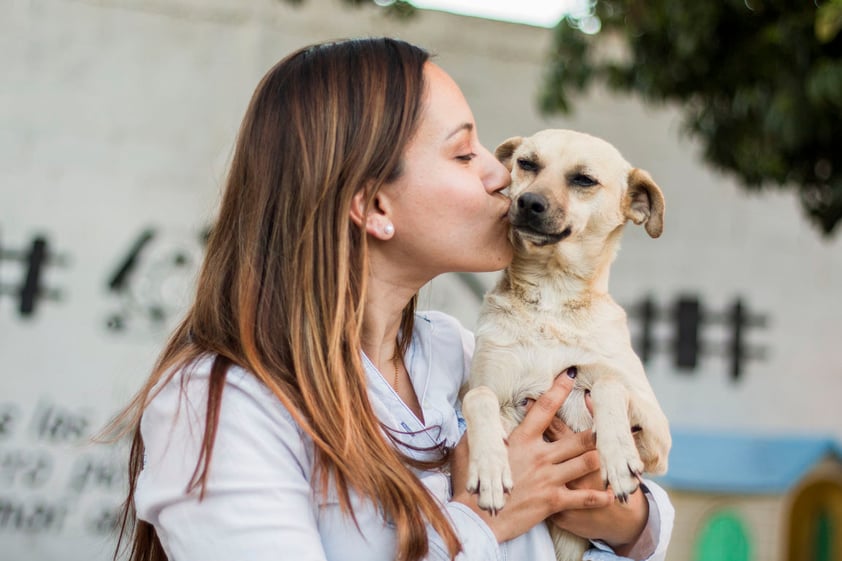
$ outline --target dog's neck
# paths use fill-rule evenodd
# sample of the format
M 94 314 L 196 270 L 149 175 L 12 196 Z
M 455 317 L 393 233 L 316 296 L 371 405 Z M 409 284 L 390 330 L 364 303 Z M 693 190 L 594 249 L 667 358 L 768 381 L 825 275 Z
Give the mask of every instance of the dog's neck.
M 569 244 L 547 252 L 530 252 L 516 246 L 514 258 L 501 279 L 502 286 L 515 292 L 523 302 L 538 309 L 551 310 L 567 309 L 572 311 L 588 307 L 608 294 L 610 267 L 617 253 L 622 228 L 618 228 L 604 240 L 589 244 Z

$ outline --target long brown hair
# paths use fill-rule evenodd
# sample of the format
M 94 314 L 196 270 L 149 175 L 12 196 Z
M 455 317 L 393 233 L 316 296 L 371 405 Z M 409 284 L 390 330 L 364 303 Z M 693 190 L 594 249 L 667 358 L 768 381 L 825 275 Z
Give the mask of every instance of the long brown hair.
M 402 154 L 414 132 L 422 110 L 425 85 L 423 71 L 429 53 L 399 40 L 376 38 L 316 45 L 296 51 L 274 66 L 257 86 L 241 126 L 217 222 L 210 235 L 194 303 L 164 349 L 148 381 L 119 420 L 134 431 L 129 463 L 129 492 L 121 520 L 118 550 L 131 532 L 130 561 L 155 561 L 167 559 L 151 525 L 136 519 L 132 496 L 142 465 L 143 445 L 138 422 L 158 383 L 201 355 L 216 355 L 211 372 L 206 422 L 200 457 L 186 491 L 204 496 L 218 422 L 226 369 L 236 364 L 250 371 L 274 393 L 315 444 L 314 483 L 324 493 L 330 480 L 336 483 L 341 507 L 351 517 L 350 488 L 375 502 L 397 529 L 398 559 L 416 561 L 427 555 L 427 524 L 442 535 L 453 558 L 462 548 L 444 513 L 384 433 L 368 401 L 360 343 L 368 270 L 366 235 L 349 217 L 353 195 L 365 188 L 369 204 L 380 187 L 400 176 Z M 401 333 L 411 335 L 415 298 L 403 312 Z M 399 341 L 405 352 L 408 337 Z

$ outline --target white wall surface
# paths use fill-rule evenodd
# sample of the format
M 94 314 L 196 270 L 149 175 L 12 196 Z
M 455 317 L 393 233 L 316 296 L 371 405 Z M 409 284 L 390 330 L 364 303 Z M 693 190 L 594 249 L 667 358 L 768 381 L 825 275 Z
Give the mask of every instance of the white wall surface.
M 674 425 L 747 431 L 820 432 L 842 437 L 842 293 L 842 240 L 823 241 L 805 222 L 791 194 L 745 195 L 731 179 L 703 167 L 697 146 L 679 134 L 678 112 L 595 91 L 579 101 L 574 116 L 546 119 L 537 114 L 536 102 L 550 31 L 437 13 L 423 13 L 407 24 L 387 20 L 373 7 L 352 10 L 333 0 L 310 0 L 298 10 L 276 0 L 7 0 L 0 4 L 0 243 L 4 255 L 27 248 L 39 234 L 64 261 L 46 265 L 43 285 L 61 292 L 60 301 L 39 300 L 34 315 L 21 318 L 14 293 L 0 298 L 0 561 L 64 559 L 89 561 L 109 558 L 108 515 L 123 495 L 119 453 L 86 442 L 139 386 L 184 304 L 201 250 L 200 233 L 211 222 L 237 127 L 256 82 L 275 61 L 299 46 L 326 39 L 366 35 L 395 35 L 428 47 L 462 87 L 475 112 L 482 141 L 491 148 L 507 137 L 550 127 L 574 128 L 602 136 L 616 144 L 632 163 L 649 170 L 665 192 L 668 211 L 664 236 L 654 241 L 630 226 L 611 279 L 616 300 L 631 305 L 650 293 L 665 308 L 683 293 L 695 294 L 712 310 L 721 311 L 740 295 L 752 310 L 768 316 L 768 328 L 748 331 L 749 342 L 767 348 L 767 360 L 749 362 L 739 383 L 730 382 L 724 357 L 706 356 L 693 374 L 676 372 L 669 352 L 660 352 L 648 366 L 651 381 Z M 426 306 L 447 310 L 472 327 L 478 302 L 456 277 L 442 277 L 423 295 Z M 108 283 L 142 232 L 154 229 L 124 292 L 109 291 Z M 0 285 L 19 288 L 27 267 L 10 258 L 0 261 Z M 728 336 L 724 327 L 705 328 L 702 337 L 712 345 Z M 665 350 L 673 331 L 666 320 L 655 330 Z M 148 310 L 155 305 L 165 312 L 164 322 L 149 320 Z M 115 314 L 124 318 L 121 332 L 106 326 Z M 495 275 L 483 275 L 480 280 L 488 287 Z M 187 261 L 175 265 L 176 253 Z

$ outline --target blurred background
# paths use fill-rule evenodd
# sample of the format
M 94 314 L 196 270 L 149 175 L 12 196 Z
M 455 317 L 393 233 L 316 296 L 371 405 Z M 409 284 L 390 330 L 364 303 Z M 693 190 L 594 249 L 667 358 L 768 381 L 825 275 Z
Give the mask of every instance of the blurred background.
M 476 115 L 481 141 L 491 149 L 506 138 L 552 127 L 582 130 L 610 140 L 633 165 L 648 170 L 665 193 L 667 212 L 664 236 L 653 241 L 631 224 L 612 273 L 612 295 L 627 309 L 634 343 L 675 433 L 670 473 L 661 480 L 674 499 L 678 515 L 669 560 L 842 560 L 842 243 L 837 226 L 842 209 L 842 2 L 727 1 L 695 4 L 675 1 L 551 2 L 547 10 L 523 0 L 498 8 L 478 0 L 460 8 L 441 0 L 411 3 L 352 0 L 0 0 L 0 560 L 106 560 L 112 557 L 114 514 L 125 493 L 123 445 L 92 445 L 89 439 L 123 406 L 145 378 L 162 344 L 187 304 L 241 117 L 257 81 L 272 64 L 294 49 L 321 40 L 374 35 L 393 35 L 427 47 L 461 86 Z M 441 276 L 424 289 L 421 307 L 448 311 L 473 328 L 482 294 L 495 280 L 494 274 Z

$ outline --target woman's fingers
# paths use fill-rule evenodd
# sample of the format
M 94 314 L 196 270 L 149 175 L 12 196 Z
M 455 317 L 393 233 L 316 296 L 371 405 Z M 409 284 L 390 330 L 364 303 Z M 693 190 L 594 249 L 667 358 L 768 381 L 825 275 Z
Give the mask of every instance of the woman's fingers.
M 552 385 L 543 395 L 527 406 L 527 413 L 522 422 L 509 435 L 508 458 L 514 484 L 504 508 L 493 517 L 480 509 L 475 497 L 467 494 L 464 484 L 467 480 L 468 463 L 465 442 L 460 442 L 451 458 L 453 488 L 460 491 L 455 492 L 454 499 L 467 505 L 487 521 L 499 540 L 507 540 L 520 534 L 525 527 L 529 527 L 555 513 L 572 509 L 591 511 L 612 504 L 614 500 L 613 494 L 604 490 L 599 474 L 600 464 L 592 430 L 574 434 L 557 416 L 559 409 L 572 390 L 575 380 L 565 372 L 556 377 Z M 590 489 L 568 483 L 590 481 L 595 475 L 599 485 Z
M 582 509 L 575 508 L 562 510 L 550 518 L 553 524 L 562 529 L 586 538 L 603 540 L 611 546 L 618 555 L 627 555 L 629 547 L 638 541 L 649 517 L 648 502 L 642 491 L 631 494 L 630 501 L 626 504 L 615 501 L 609 503 L 605 509 L 586 508 Z
M 557 416 L 552 420 L 550 425 L 544 434 L 548 441 L 554 442 L 559 440 L 568 435 L 573 434 L 573 431 Z
M 594 450 L 590 450 L 575 456 L 563 459 L 554 463 L 553 467 L 555 475 L 559 484 L 566 484 L 583 478 L 594 472 L 600 471 L 600 462 L 598 453 Z
M 560 463 L 584 455 L 589 452 L 595 452 L 596 448 L 596 443 L 592 429 L 578 433 L 570 433 L 555 441 L 550 444 L 548 450 L 549 460 L 553 463 Z M 592 469 L 599 469 L 599 462 L 597 454 L 595 464 Z
M 606 487 L 599 469 L 597 469 L 592 472 L 587 474 L 583 477 L 568 482 L 567 486 L 572 489 L 603 489 Z
M 545 439 L 551 442 L 553 442 L 573 432 L 557 415 L 551 421 L 550 425 L 544 433 Z M 528 413 L 535 401 L 535 399 L 527 398 L 525 408 Z
M 581 489 L 573 490 L 561 487 L 556 491 L 555 508 L 556 512 L 561 512 L 571 510 L 593 509 L 602 508 L 611 505 L 614 501 L 614 497 L 611 493 L 590 489 Z
M 518 435 L 529 438 L 542 435 L 551 425 L 559 409 L 573 388 L 574 380 L 564 373 L 556 377 L 551 387 L 534 402 L 522 422 L 512 433 L 512 437 Z

